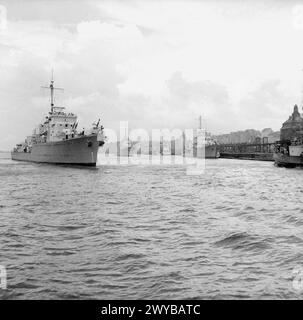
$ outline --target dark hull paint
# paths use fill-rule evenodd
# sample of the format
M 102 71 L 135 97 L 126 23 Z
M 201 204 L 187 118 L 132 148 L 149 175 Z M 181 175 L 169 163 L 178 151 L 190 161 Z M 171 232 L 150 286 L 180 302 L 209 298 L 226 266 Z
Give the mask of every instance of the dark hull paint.
M 33 145 L 31 152 L 12 152 L 11 154 L 12 160 L 21 161 L 41 163 L 61 164 L 70 165 L 92 166 L 96 166 L 99 143 L 97 140 L 97 133 L 92 135 L 84 136 L 62 141 L 54 142 L 42 143 Z
M 236 159 L 248 160 L 267 161 L 274 161 L 273 157 L 273 153 L 262 153 L 258 152 L 252 153 L 235 153 L 221 152 L 220 155 L 221 158 Z
M 283 154 L 275 153 L 274 155 L 275 165 L 282 167 L 294 168 L 295 167 L 302 167 L 303 165 L 303 158 L 299 157 L 296 157 Z

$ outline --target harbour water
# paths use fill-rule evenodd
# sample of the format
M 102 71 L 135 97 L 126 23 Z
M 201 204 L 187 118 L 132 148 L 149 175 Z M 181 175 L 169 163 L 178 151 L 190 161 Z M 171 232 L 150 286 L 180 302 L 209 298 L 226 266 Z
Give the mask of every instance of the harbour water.
M 0 290 L 1 299 L 176 299 L 237 299 L 301 298 L 303 294 L 294 285 L 294 268 L 303 268 L 303 171 L 298 169 L 275 168 L 272 162 L 247 161 L 230 159 L 206 160 L 206 171 L 204 175 L 188 176 L 184 165 L 144 165 L 102 166 L 92 169 L 14 162 L 10 160 L 8 154 L 0 154 L 0 264 L 7 268 L 7 290 Z

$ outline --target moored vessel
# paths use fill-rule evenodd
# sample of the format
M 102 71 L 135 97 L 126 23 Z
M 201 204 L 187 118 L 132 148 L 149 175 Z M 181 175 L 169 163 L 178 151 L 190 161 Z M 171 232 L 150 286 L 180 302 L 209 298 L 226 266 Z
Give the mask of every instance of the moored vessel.
M 212 159 L 216 159 L 220 157 L 220 154 L 217 142 L 214 140 L 209 132 L 202 130 L 202 118 L 200 115 L 199 120 L 199 128 L 200 129 L 196 130 L 194 141 L 194 156 L 198 158 Z M 204 143 L 198 143 L 199 135 L 203 140 L 204 138 Z
M 275 146 L 275 151 L 273 156 L 275 161 L 275 165 L 281 167 L 294 167 L 303 166 L 303 118 L 298 110 L 298 106 L 294 105 L 294 110 L 292 114 L 287 121 L 283 123 L 280 133 L 280 141 L 277 142 Z
M 212 138 L 210 133 L 206 132 L 206 134 L 205 141 L 206 139 L 205 148 L 205 158 L 208 159 L 215 158 L 215 159 L 220 157 L 220 154 L 217 142 Z

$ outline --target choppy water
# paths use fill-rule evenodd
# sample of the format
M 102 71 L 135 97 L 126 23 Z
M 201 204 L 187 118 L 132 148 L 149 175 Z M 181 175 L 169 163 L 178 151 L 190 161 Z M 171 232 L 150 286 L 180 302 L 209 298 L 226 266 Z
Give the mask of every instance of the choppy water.
M 223 159 L 207 161 L 207 172 L 201 176 L 187 176 L 183 166 L 118 166 L 87 169 L 13 162 L 2 155 L 0 162 L 0 264 L 7 267 L 7 290 L 0 290 L 0 298 L 19 299 L 45 299 L 52 298 L 83 299 L 88 298 L 109 299 L 144 298 L 148 299 L 211 298 L 227 299 L 244 298 L 301 298 L 301 294 L 293 288 L 294 267 L 303 267 L 303 170 L 275 168 L 272 163 Z

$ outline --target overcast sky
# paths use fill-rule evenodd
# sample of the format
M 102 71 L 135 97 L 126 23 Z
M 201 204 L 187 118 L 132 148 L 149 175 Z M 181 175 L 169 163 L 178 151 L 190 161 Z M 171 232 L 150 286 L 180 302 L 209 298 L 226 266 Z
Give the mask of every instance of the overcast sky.
M 77 113 L 82 126 L 87 126 L 100 116 L 105 127 L 117 128 L 121 120 L 128 120 L 131 128 L 191 128 L 198 125 L 197 117 L 201 114 L 206 121 L 206 128 L 215 134 L 251 128 L 258 129 L 270 127 L 277 131 L 290 113 L 295 103 L 302 105 L 303 73 L 303 3 L 292 1 L 172 1 L 95 1 L 0 1 L 0 108 L 0 149 L 10 149 L 32 131 L 49 109 L 49 93 L 39 86 L 49 84 L 52 68 L 54 68 L 56 85 L 65 88 L 64 94 L 58 93 L 56 101 L 59 106 L 66 106 L 69 110 Z M 8 16 L 5 22 L 5 10 Z

